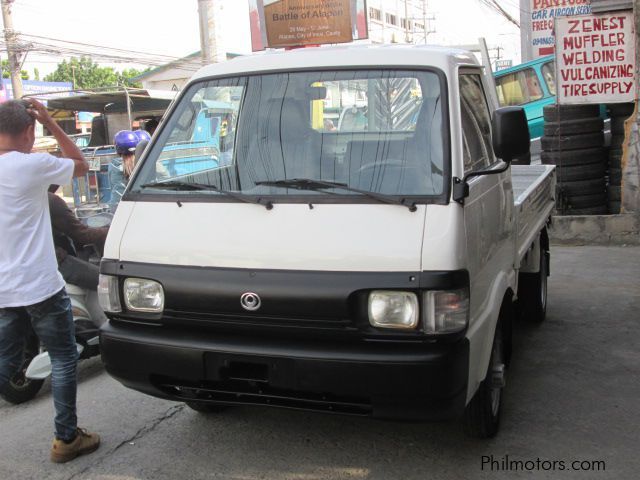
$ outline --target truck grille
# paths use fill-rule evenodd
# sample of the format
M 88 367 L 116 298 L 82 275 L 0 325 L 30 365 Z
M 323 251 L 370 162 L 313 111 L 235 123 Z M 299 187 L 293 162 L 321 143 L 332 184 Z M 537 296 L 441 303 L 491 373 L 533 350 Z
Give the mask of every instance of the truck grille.
M 172 310 L 166 309 L 163 314 L 162 323 L 169 326 L 182 325 L 180 326 L 190 325 L 196 327 L 201 327 L 240 328 L 245 327 L 275 329 L 318 330 L 347 333 L 351 332 L 356 333 L 358 330 L 349 319 L 305 318 L 279 317 L 273 316 L 218 314 Z

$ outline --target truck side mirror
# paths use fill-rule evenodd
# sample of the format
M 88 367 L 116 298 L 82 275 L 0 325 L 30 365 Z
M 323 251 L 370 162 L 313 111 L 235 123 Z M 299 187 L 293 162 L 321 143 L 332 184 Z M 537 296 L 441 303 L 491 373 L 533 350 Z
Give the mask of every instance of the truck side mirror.
M 496 169 L 489 169 L 469 172 L 461 179 L 453 177 L 452 199 L 464 206 L 464 200 L 469 194 L 468 180 L 473 177 L 503 173 L 508 169 L 512 160 L 529 152 L 530 144 L 530 139 L 527 121 L 523 108 L 519 107 L 506 107 L 495 110 L 492 120 L 492 142 L 495 155 L 506 163 L 503 167 Z
M 530 138 L 526 116 L 522 107 L 506 107 L 495 110 L 492 120 L 492 142 L 495 155 L 504 161 L 510 163 L 515 158 L 528 153 L 530 148 Z

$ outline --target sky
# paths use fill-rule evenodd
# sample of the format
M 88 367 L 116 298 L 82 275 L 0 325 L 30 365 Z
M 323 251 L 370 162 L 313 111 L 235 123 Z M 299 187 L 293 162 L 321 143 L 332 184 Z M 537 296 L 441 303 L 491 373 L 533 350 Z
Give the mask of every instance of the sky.
M 174 57 L 184 56 L 200 50 L 198 14 L 198 0 L 15 0 L 13 8 L 14 29 L 20 33 L 81 43 L 112 47 Z M 453 45 L 476 43 L 479 36 L 485 36 L 490 47 L 499 45 L 504 48 L 503 57 L 512 59 L 518 64 L 520 44 L 518 29 L 480 4 L 479 0 L 429 0 L 430 11 L 437 17 L 434 24 L 437 33 L 429 35 L 429 43 Z M 248 0 L 214 0 L 222 3 L 222 13 L 220 23 L 227 50 L 234 53 L 250 53 L 250 42 L 248 12 Z M 54 70 L 61 58 L 37 56 L 32 53 L 27 56 L 24 67 L 33 79 L 33 69 L 38 67 L 41 77 Z M 504 0 L 500 3 L 515 17 L 519 19 L 518 0 Z M 119 70 L 132 65 L 103 63 Z M 4 59 L 7 53 L 0 53 Z

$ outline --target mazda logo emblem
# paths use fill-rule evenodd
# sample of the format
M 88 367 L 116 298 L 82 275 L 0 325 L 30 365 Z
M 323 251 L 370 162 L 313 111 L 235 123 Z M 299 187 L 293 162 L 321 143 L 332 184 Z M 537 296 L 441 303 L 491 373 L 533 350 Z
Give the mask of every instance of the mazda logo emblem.
M 255 293 L 250 292 L 246 292 L 241 295 L 240 300 L 241 307 L 249 311 L 254 311 L 259 309 L 261 305 L 261 300 L 259 296 Z

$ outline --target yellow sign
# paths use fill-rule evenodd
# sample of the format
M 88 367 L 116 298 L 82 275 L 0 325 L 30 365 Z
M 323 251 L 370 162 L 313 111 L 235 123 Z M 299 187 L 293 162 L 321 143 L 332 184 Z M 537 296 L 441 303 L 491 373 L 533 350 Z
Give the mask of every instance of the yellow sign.
M 314 44 L 339 43 L 351 42 L 353 38 L 353 29 L 351 13 L 351 0 L 264 0 L 264 19 L 269 47 L 273 48 Z

